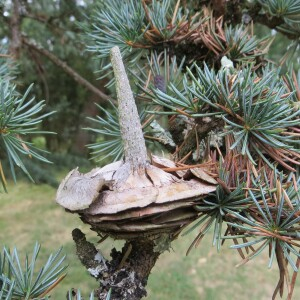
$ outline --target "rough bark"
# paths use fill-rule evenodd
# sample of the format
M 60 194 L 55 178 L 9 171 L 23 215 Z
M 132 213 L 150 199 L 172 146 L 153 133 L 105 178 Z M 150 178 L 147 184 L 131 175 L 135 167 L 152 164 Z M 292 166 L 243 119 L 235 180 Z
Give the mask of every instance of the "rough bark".
M 215 13 L 217 17 L 221 16 L 225 14 L 225 10 L 226 2 L 225 0 L 213 0 L 211 1 L 212 3 L 212 7 L 215 12 Z
M 178 160 L 179 160 L 186 156 L 190 151 L 195 151 L 197 147 L 197 142 L 198 144 L 204 138 L 206 138 L 211 131 L 222 127 L 223 123 L 222 119 L 198 118 L 195 119 L 195 123 L 193 129 L 187 130 L 188 124 L 185 116 L 180 116 L 182 117 L 177 117 L 169 121 L 169 130 L 171 134 L 173 139 L 178 146 L 179 144 L 179 149 L 176 155 Z M 185 163 L 194 163 L 191 157 L 187 161 L 186 159 Z M 185 137 L 183 131 L 188 131 Z
M 21 4 L 19 0 L 13 0 L 12 3 L 12 14 L 10 20 L 10 30 L 11 34 L 10 47 L 9 51 L 13 59 L 17 60 L 19 58 L 21 45 L 22 45 L 20 29 L 20 22 L 21 24 L 20 16 Z
M 128 162 L 133 170 L 136 171 L 145 167 L 147 159 L 147 152 L 142 130 L 138 113 L 133 95 L 122 59 L 120 51 L 118 47 L 113 47 L 111 50 L 111 61 L 114 71 L 116 83 L 116 89 L 118 101 L 119 115 L 119 120 L 124 149 L 125 162 Z
M 100 287 L 95 290 L 95 295 L 101 300 L 106 298 L 111 288 L 111 300 L 138 300 L 146 296 L 147 294 L 145 287 L 146 287 L 149 275 L 161 252 L 156 252 L 155 249 L 156 245 L 154 241 L 149 239 L 142 239 L 126 242 L 121 251 L 117 251 L 114 247 L 111 252 L 111 261 L 106 261 L 98 251 L 94 245 L 86 240 L 85 235 L 78 229 L 74 229 L 72 233 L 76 246 L 76 252 L 82 264 L 85 266 L 92 276 L 96 278 L 100 283 Z
M 96 268 L 99 264 L 95 258 L 98 253 L 98 251 L 93 244 L 87 241 L 84 234 L 80 231 L 82 230 L 75 228 L 72 232 L 72 236 L 74 241 L 76 245 L 76 253 L 81 262 L 87 269 L 92 268 Z

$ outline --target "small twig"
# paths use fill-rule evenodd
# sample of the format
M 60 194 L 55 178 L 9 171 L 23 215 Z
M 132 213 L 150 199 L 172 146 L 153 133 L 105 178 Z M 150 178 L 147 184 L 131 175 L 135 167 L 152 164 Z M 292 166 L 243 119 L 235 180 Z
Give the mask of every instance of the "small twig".
M 132 245 L 133 244 L 129 243 L 128 248 L 127 248 L 125 253 L 117 269 L 119 270 L 123 268 L 124 265 L 132 250 Z
M 40 293 L 39 297 L 42 298 L 45 296 L 52 290 L 65 278 L 67 274 L 64 274 L 62 275 L 47 289 L 41 294 Z
M 21 4 L 20 0 L 13 0 L 12 3 L 12 12 L 11 16 L 9 20 L 10 24 L 10 43 L 9 52 L 10 52 L 13 59 L 17 60 L 19 57 L 22 43 L 21 38 L 21 17 L 20 19 Z
M 65 62 L 61 60 L 55 55 L 39 45 L 36 44 L 36 43 L 29 40 L 25 37 L 23 36 L 22 40 L 23 44 L 34 50 L 39 53 L 46 57 L 59 67 L 66 73 L 70 76 L 77 82 L 98 96 L 102 99 L 107 101 L 108 100 L 115 102 L 112 98 L 104 93 L 84 78 L 72 68 L 65 63 Z
M 109 236 L 107 234 L 103 236 L 102 237 L 97 243 L 100 244 L 106 240 Z
M 293 271 L 295 272 L 293 273 L 291 282 L 290 286 L 290 290 L 287 297 L 287 300 L 292 300 L 292 297 L 296 281 L 298 273 L 297 271 Z M 296 263 L 296 267 L 299 271 L 300 263 L 300 257 L 298 257 Z
M 176 167 L 170 168 L 162 168 L 160 169 L 166 172 L 174 172 L 178 171 L 187 170 L 195 168 L 200 168 L 209 166 L 209 164 L 205 163 L 204 164 L 190 165 Z
M 177 163 L 184 163 L 189 157 L 192 153 L 192 151 L 189 151 L 184 157 L 180 159 Z

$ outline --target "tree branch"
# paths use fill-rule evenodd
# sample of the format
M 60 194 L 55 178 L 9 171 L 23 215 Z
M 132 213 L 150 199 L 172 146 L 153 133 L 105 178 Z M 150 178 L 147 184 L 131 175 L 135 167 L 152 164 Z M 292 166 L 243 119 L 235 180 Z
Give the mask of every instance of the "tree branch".
M 248 15 L 253 22 L 254 23 L 259 23 L 268 27 L 271 29 L 275 29 L 284 35 L 288 38 L 292 40 L 298 39 L 299 36 L 282 31 L 279 26 L 286 24 L 283 18 L 281 17 L 272 16 L 267 13 L 260 14 L 262 7 L 259 3 L 251 4 L 246 0 L 232 0 L 228 1 L 220 0 L 207 0 L 199 1 L 199 0 L 194 3 L 196 10 L 201 10 L 202 6 L 204 5 L 208 6 L 212 5 L 214 12 L 215 16 L 217 17 L 223 14 L 225 22 L 234 25 L 241 24 L 244 14 Z
M 47 17 L 46 15 L 38 14 L 34 14 L 30 12 L 26 11 L 22 14 L 22 17 L 28 18 L 42 23 L 50 23 L 48 22 L 54 18 L 51 17 Z
M 19 57 L 21 45 L 22 43 L 21 39 L 20 26 L 20 16 L 21 4 L 19 0 L 13 0 L 12 3 L 13 4 L 11 17 L 9 21 L 10 22 L 11 36 L 10 47 L 9 51 L 14 59 L 17 60 Z
M 72 235 L 76 245 L 76 252 L 82 264 L 86 267 L 90 274 L 100 282 L 100 287 L 94 291 L 99 300 L 106 300 L 110 288 L 112 288 L 112 295 L 111 299 L 117 299 L 138 300 L 147 295 L 145 287 L 146 287 L 149 275 L 158 258 L 161 253 L 154 250 L 156 246 L 155 242 L 149 239 L 143 238 L 126 242 L 121 251 L 117 251 L 114 247 L 111 252 L 111 261 L 106 261 L 98 251 L 93 244 L 87 241 L 84 234 L 78 229 L 74 229 Z
M 61 68 L 64 72 L 70 76 L 77 82 L 102 99 L 107 101 L 108 100 L 112 101 L 115 103 L 116 101 L 109 96 L 104 93 L 84 78 L 73 69 L 60 59 L 52 53 L 41 46 L 36 44 L 36 43 L 31 41 L 25 37 L 23 35 L 22 40 L 23 44 L 41 54 L 46 57 L 50 60 L 56 65 Z
M 279 26 L 286 24 L 282 17 L 271 16 L 270 14 L 266 13 L 262 14 L 261 12 L 262 6 L 256 2 L 255 5 L 249 5 L 249 2 L 245 0 L 237 0 L 233 1 L 226 1 L 225 11 L 224 18 L 226 22 L 236 24 L 240 24 L 243 18 L 243 15 L 246 14 L 250 17 L 253 23 L 259 23 L 272 29 L 276 29 L 276 30 L 284 35 L 288 38 L 292 40 L 300 38 L 299 36 L 282 31 Z

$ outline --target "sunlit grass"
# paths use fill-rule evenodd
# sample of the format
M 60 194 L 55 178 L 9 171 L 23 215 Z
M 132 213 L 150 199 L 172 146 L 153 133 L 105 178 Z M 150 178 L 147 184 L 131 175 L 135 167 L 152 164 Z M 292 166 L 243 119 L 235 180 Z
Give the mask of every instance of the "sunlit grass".
M 278 272 L 275 264 L 271 270 L 267 270 L 267 253 L 239 269 L 234 266 L 241 260 L 234 250 L 227 249 L 232 242 L 228 241 L 219 253 L 211 245 L 211 236 L 207 236 L 199 247 L 195 249 L 186 258 L 185 253 L 194 236 L 192 233 L 186 237 L 180 238 L 174 242 L 172 250 L 161 255 L 150 277 L 148 285 L 148 300 L 192 300 L 196 299 L 213 300 L 241 299 L 245 300 L 252 299 L 266 300 L 271 298 L 273 290 L 277 283 Z M 48 254 L 63 246 L 65 254 L 67 252 L 68 275 L 52 294 L 52 298 L 56 300 L 66 299 L 66 293 L 72 287 L 81 289 L 86 297 L 90 290 L 97 287 L 97 283 L 87 273 L 76 257 L 74 244 L 72 240 L 71 231 L 77 227 L 86 233 L 88 238 L 94 242 L 98 240 L 96 234 L 90 231 L 88 227 L 82 224 L 77 215 L 68 214 L 55 203 L 55 189 L 46 185 L 35 185 L 20 181 L 17 185 L 9 184 L 9 194 L 0 194 L 0 246 L 6 245 L 10 247 L 17 246 L 20 253 L 31 252 L 36 240 L 42 244 L 40 259 L 44 262 Z M 115 241 L 109 240 L 97 246 L 108 258 L 111 248 L 116 246 Z M 300 286 L 296 284 L 294 299 L 300 299 Z M 121 243 L 116 243 L 120 249 Z

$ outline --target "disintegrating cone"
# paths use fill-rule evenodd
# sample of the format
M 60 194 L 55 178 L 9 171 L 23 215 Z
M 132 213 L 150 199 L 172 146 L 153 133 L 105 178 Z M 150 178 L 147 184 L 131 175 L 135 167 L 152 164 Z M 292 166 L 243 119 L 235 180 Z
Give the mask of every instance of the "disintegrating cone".
M 215 180 L 202 169 L 198 168 L 169 173 L 161 169 L 172 170 L 177 166 L 170 160 L 153 156 L 151 165 L 145 166 L 145 175 L 130 174 L 125 181 L 117 176 L 124 173 L 120 171 L 125 164 L 120 161 L 92 171 L 86 174 L 80 174 L 76 169 L 70 172 L 58 189 L 57 202 L 70 211 L 79 213 L 83 222 L 90 224 L 93 230 L 110 235 L 116 238 L 134 238 L 168 232 L 174 232 L 193 221 L 197 216 L 197 211 L 193 209 L 194 205 L 201 203 L 201 199 L 217 189 Z M 77 204 L 81 196 L 82 206 Z M 90 177 L 91 185 L 87 178 Z
M 129 239 L 148 236 L 164 233 L 174 233 L 196 219 L 198 212 L 192 208 L 201 202 L 201 199 L 216 189 L 216 182 L 204 169 L 187 167 L 185 171 L 177 167 L 175 163 L 165 158 L 152 157 L 152 163 L 147 162 L 147 152 L 141 126 L 134 99 L 125 70 L 118 47 L 114 47 L 111 51 L 111 59 L 116 81 L 116 86 L 118 101 L 120 127 L 124 148 L 125 161 L 116 162 L 99 169 L 95 169 L 86 174 L 80 174 L 77 169 L 70 172 L 62 182 L 57 192 L 56 202 L 70 211 L 79 213 L 83 222 L 90 224 L 92 229 L 100 233 L 105 233 L 114 237 Z

